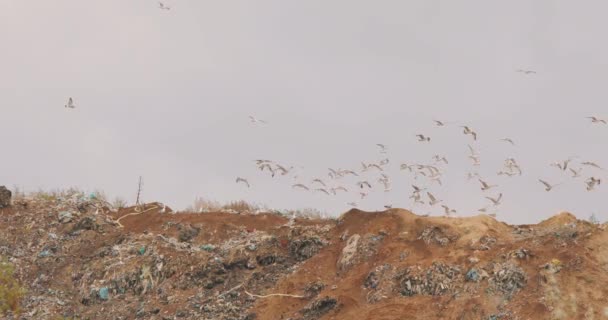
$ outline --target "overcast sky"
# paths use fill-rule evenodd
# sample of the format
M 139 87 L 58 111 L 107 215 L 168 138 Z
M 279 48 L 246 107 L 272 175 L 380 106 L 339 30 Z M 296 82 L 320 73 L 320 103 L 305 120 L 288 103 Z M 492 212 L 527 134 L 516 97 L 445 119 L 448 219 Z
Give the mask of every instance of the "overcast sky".
M 532 223 L 566 209 L 586 219 L 593 212 L 603 220 L 608 219 L 605 197 L 608 185 L 587 193 L 584 182 L 588 176 L 605 177 L 602 171 L 585 168 L 582 178 L 573 179 L 548 164 L 574 156 L 608 166 L 608 125 L 590 125 L 587 115 L 608 116 L 606 101 L 608 77 L 608 46 L 605 40 L 607 3 L 603 1 L 438 1 L 323 1 L 319 0 L 225 1 L 182 0 L 165 2 L 172 10 L 160 10 L 156 1 L 0 0 L 0 134 L 3 144 L 0 156 L 0 183 L 31 191 L 76 186 L 89 190 L 98 189 L 134 201 L 138 176 L 144 176 L 144 200 L 164 202 L 177 209 L 190 205 L 196 196 L 221 201 L 243 199 L 279 208 L 315 207 L 336 216 L 349 208 L 346 203 L 355 200 L 363 210 L 380 210 L 384 204 L 413 209 L 419 213 L 441 214 L 441 207 L 413 206 L 409 198 L 412 182 L 427 187 L 460 215 L 471 215 L 490 203 L 485 197 L 504 193 L 499 219 L 517 223 Z M 291 189 L 293 182 L 308 183 L 317 176 L 327 180 L 327 167 L 361 170 L 361 163 L 383 160 L 375 143 L 388 144 L 390 163 L 386 170 L 393 180 L 393 191 L 385 193 L 377 183 L 377 174 L 335 182 L 350 189 L 349 195 L 331 196 Z M 399 170 L 399 163 L 430 162 L 434 154 L 445 155 L 451 163 L 445 167 L 443 186 L 434 185 Z M 498 187 L 484 193 L 477 182 L 464 179 L 467 172 L 474 170 L 467 158 L 468 142 L 480 150 L 482 166 L 476 171 Z M 272 178 L 256 169 L 254 158 L 270 159 L 298 169 L 298 177 Z M 521 177 L 508 178 L 495 176 L 507 156 L 516 158 L 525 172 Z M 376 184 L 369 197 L 360 201 L 355 182 L 365 178 Z M 477 143 L 461 133 L 460 123 L 469 125 L 480 135 Z M 564 184 L 547 193 L 537 179 Z M 418 143 L 414 135 L 420 132 L 433 138 L 430 143 Z M 249 122 L 249 114 L 269 122 L 261 127 Z M 435 128 L 432 119 L 454 122 L 451 126 Z M 251 189 L 235 182 L 237 175 L 249 179 Z M 74 98 L 76 109 L 63 108 L 69 96 Z M 505 137 L 515 140 L 516 148 L 498 140 Z M 521 68 L 538 71 L 528 75 L 514 71 Z

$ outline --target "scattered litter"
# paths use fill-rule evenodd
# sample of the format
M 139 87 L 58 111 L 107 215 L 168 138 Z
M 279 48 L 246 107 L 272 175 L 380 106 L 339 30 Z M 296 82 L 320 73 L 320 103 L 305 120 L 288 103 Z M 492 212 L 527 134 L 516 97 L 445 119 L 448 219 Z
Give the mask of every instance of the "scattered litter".
M 72 221 L 73 217 L 72 213 L 68 211 L 62 211 L 60 212 L 59 213 L 59 222 L 62 223 L 68 223 Z

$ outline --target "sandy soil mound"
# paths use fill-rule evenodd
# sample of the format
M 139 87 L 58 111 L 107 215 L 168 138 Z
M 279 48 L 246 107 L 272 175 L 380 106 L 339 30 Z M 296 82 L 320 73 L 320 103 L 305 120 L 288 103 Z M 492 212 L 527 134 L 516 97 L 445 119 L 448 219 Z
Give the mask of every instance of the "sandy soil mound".
M 603 226 L 578 220 L 570 213 L 562 213 L 536 225 L 511 226 L 484 215 L 466 218 L 424 217 L 399 209 L 377 212 L 349 211 L 336 220 L 290 220 L 276 214 L 176 213 L 158 203 L 115 211 L 102 202 L 87 198 L 21 200 L 10 208 L 0 209 L 0 253 L 16 270 L 15 276 L 27 290 L 19 316 L 8 314 L 7 319 L 381 319 L 608 319 L 608 233 Z

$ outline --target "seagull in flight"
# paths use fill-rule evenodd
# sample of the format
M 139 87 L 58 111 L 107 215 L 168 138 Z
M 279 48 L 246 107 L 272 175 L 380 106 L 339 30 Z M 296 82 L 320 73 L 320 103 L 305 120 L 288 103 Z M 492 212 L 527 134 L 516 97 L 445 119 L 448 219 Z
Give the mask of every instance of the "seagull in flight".
M 248 180 L 240 177 L 237 177 L 236 179 L 236 183 L 242 182 L 243 183 L 249 188 L 250 188 L 250 185 L 248 181 L 246 181 Z
M 256 124 L 260 123 L 261 124 L 266 124 L 268 123 L 264 120 L 258 119 L 253 116 L 250 115 L 249 118 L 252 123 Z
M 588 162 L 582 162 L 581 165 L 589 166 L 594 167 L 598 169 L 603 170 L 603 168 L 597 164 L 596 163 L 587 161 Z
M 320 179 L 315 179 L 311 182 L 314 183 L 315 183 L 315 182 L 320 184 L 324 187 L 326 187 L 326 184 Z
M 482 186 L 481 189 L 482 191 L 486 191 L 494 187 L 497 187 L 497 185 L 490 185 L 488 184 L 484 181 L 480 179 L 478 179 Z
M 500 205 L 502 197 L 502 193 L 501 192 L 497 198 L 488 197 L 484 197 L 489 200 L 494 204 L 492 205 L 496 206 Z
M 437 155 L 433 156 L 434 161 L 437 162 L 445 162 L 443 163 L 448 164 L 448 161 L 446 157 L 444 156 Z
M 380 149 L 380 153 L 386 153 L 387 149 L 387 146 L 383 144 L 382 144 L 379 143 L 375 145 L 378 146 Z
M 445 205 L 440 206 L 444 209 L 445 215 L 449 216 L 452 213 L 456 213 L 456 210 L 452 209 Z
M 441 200 L 437 200 L 430 192 L 427 192 L 427 197 L 428 195 L 429 200 L 428 204 L 431 206 L 435 206 L 434 205 L 441 202 Z
M 172 9 L 164 4 L 165 3 L 159 2 L 159 3 L 159 9 L 165 10 L 169 10 Z
M 426 135 L 421 134 L 417 134 L 416 137 L 417 137 L 419 142 L 430 142 L 431 140 L 431 138 L 429 137 L 424 136 Z
M 326 189 L 322 188 L 318 188 L 314 190 L 317 191 L 325 193 L 326 195 L 330 195 L 330 194 Z
M 603 119 L 600 119 L 594 116 L 591 116 L 586 118 L 591 120 L 591 123 L 597 124 L 601 123 L 603 124 L 607 124 L 607 121 Z
M 433 122 L 434 122 L 436 126 L 441 127 L 446 126 L 447 123 L 442 121 L 437 120 L 433 120 Z
M 368 188 L 372 188 L 371 184 L 367 181 L 361 181 L 356 184 L 362 189 L 365 187 L 363 186 L 367 186 Z
M 533 70 L 517 69 L 516 72 L 521 73 L 523 73 L 527 75 L 532 74 L 536 74 L 537 72 Z
M 461 126 L 462 129 L 463 127 L 463 133 L 466 135 L 471 135 L 475 141 L 476 139 L 477 141 L 477 133 L 470 128 L 471 127 L 465 126 Z
M 539 183 L 540 182 L 544 185 L 546 186 L 545 191 L 549 192 L 550 191 L 557 186 L 561 184 L 562 183 L 560 183 L 553 185 L 552 185 L 545 181 L 541 179 L 539 179 Z
M 572 169 L 574 168 L 569 168 L 569 169 L 572 174 L 572 178 L 575 178 L 580 177 L 581 171 L 582 173 L 582 168 L 577 169 L 579 170 Z
M 504 139 L 500 139 L 500 141 L 508 142 L 509 143 L 514 146 L 515 146 L 515 144 L 513 140 L 509 138 L 502 138 Z
M 594 190 L 595 186 L 601 184 L 601 179 L 593 177 L 591 177 L 585 182 L 587 186 L 587 191 L 591 191 Z
M 74 102 L 73 104 L 73 99 L 74 98 L 70 97 L 66 105 L 65 104 L 65 108 L 67 108 L 74 109 L 75 107 Z
M 306 186 L 302 184 L 295 184 L 291 187 L 294 188 L 299 188 L 309 191 L 310 189 Z
M 341 191 L 348 192 L 348 188 L 347 190 L 346 188 L 342 186 L 337 186 L 339 187 L 331 188 L 331 192 L 335 195 L 337 194 L 337 191 Z

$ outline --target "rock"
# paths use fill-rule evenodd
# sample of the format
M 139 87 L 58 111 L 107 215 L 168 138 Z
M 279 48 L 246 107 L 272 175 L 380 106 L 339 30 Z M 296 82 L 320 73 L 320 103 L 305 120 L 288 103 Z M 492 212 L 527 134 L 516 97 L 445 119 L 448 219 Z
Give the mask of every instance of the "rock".
M 62 223 L 68 223 L 72 221 L 73 217 L 72 213 L 68 211 L 62 211 L 60 212 L 59 213 L 59 222 Z
M 343 271 L 349 268 L 352 264 L 353 259 L 356 255 L 359 241 L 361 237 L 357 234 L 353 234 L 348 240 L 346 245 L 343 249 L 337 263 L 338 269 Z
M 9 190 L 4 186 L 0 186 L 0 208 L 2 208 L 9 207 L 11 204 L 12 192 Z

